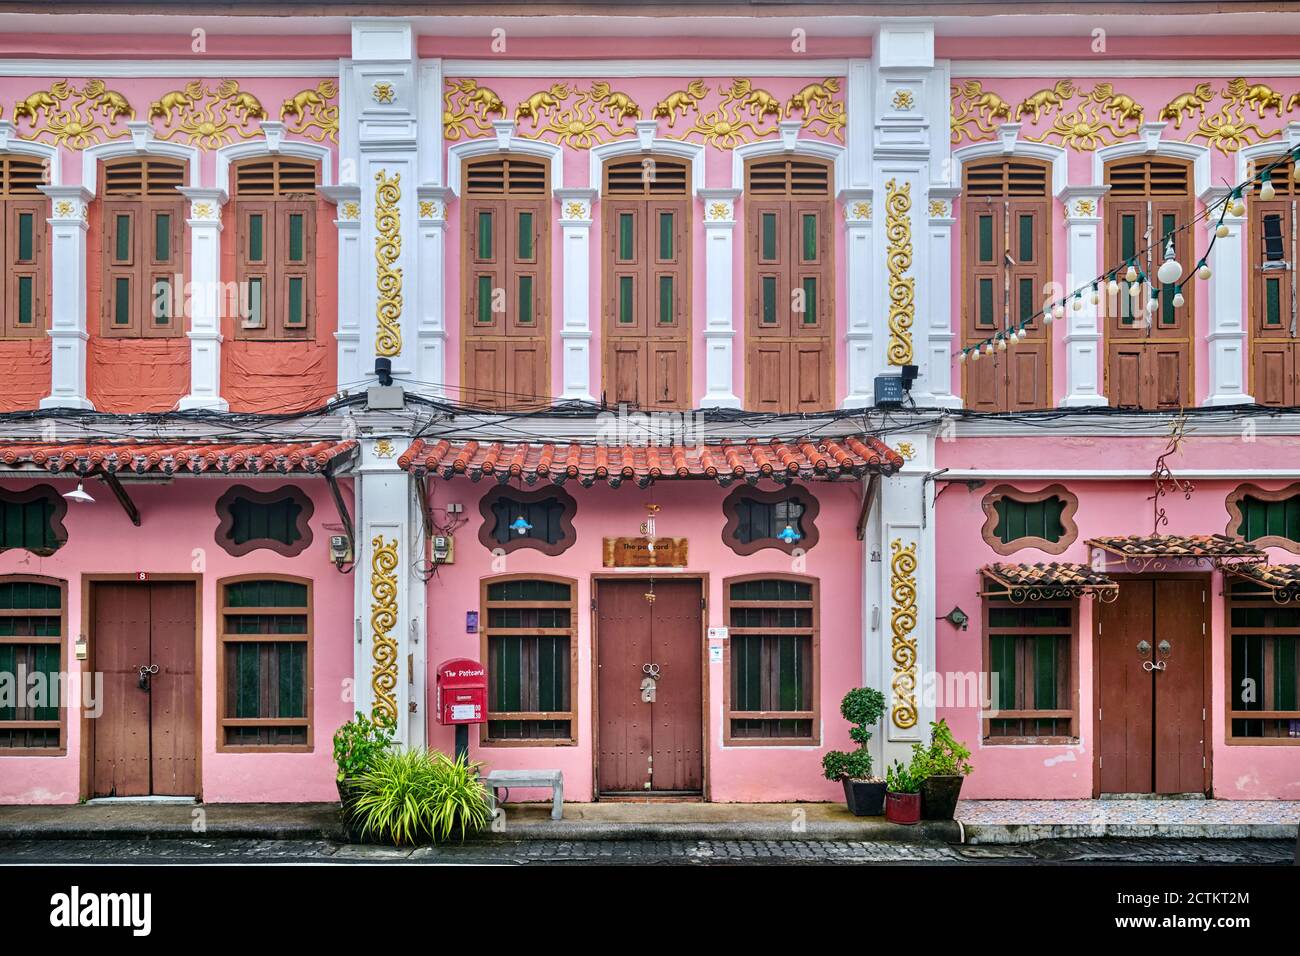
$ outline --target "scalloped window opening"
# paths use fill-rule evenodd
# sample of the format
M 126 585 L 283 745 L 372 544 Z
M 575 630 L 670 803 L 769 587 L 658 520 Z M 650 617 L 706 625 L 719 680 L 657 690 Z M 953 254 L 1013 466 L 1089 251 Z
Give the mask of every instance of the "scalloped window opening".
M 550 497 L 535 501 L 524 501 L 503 497 L 491 504 L 491 510 L 496 519 L 492 534 L 494 540 L 501 544 L 507 544 L 518 539 L 530 539 L 553 545 L 562 542 L 566 535 L 562 524 L 566 505 L 557 497 Z
M 1246 542 L 1268 537 L 1284 538 L 1294 542 L 1300 542 L 1300 495 L 1278 500 L 1266 500 L 1250 495 L 1243 495 L 1240 500 L 1241 521 L 1236 532 Z
M 228 536 L 237 546 L 260 540 L 274 541 L 287 546 L 292 545 L 303 538 L 297 524 L 303 507 L 291 497 L 265 503 L 253 501 L 237 496 L 231 503 L 232 526 Z
M 801 540 L 806 534 L 802 521 L 807 508 L 799 496 L 792 496 L 784 500 L 771 502 L 742 498 L 737 507 L 739 522 L 736 532 L 736 539 L 745 545 L 757 541 L 781 538 L 788 526 L 798 537 L 793 540 Z
M 1006 494 L 993 504 L 999 518 L 993 534 L 1005 545 L 1026 537 L 1040 538 L 1053 543 L 1058 542 L 1067 534 L 1062 518 L 1067 503 L 1059 496 L 1052 496 L 1036 501 L 1021 501 Z

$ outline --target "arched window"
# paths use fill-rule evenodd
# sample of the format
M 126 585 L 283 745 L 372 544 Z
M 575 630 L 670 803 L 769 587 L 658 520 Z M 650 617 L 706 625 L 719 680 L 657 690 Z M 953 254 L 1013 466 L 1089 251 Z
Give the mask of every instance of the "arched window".
M 14 697 L 0 701 L 0 754 L 30 754 L 34 752 L 62 752 L 64 725 L 61 702 L 63 665 L 62 651 L 66 638 L 66 583 L 52 578 L 16 575 L 0 577 L 0 682 L 17 692 Z
M 963 234 L 962 340 L 965 347 L 977 346 L 997 334 L 1027 323 L 1023 339 L 1016 345 L 963 364 L 964 397 L 967 408 L 991 412 L 1045 408 L 1051 405 L 1051 341 L 1039 314 L 1046 300 L 1045 288 L 1052 279 L 1050 171 L 1048 164 L 1022 157 L 970 163 L 963 170 L 962 224 Z
M 724 737 L 727 744 L 818 744 L 820 731 L 819 632 L 818 582 L 814 579 L 780 574 L 733 577 L 724 581 L 725 611 L 729 631 L 724 656 Z
M 313 630 L 312 581 L 305 579 L 274 575 L 250 575 L 219 580 L 218 719 L 218 750 L 307 751 L 312 749 L 312 643 Z
M 603 393 L 609 404 L 625 403 L 644 409 L 682 409 L 691 406 L 690 337 L 690 268 L 691 170 L 687 160 L 650 155 L 609 160 L 605 165 L 601 208 L 603 239 L 604 356 Z
M 313 334 L 316 292 L 315 253 L 318 164 L 307 160 L 279 156 L 245 159 L 235 164 L 233 174 L 237 259 L 236 273 L 241 293 L 241 316 L 235 327 L 237 339 L 285 340 L 310 339 Z
M 487 723 L 483 725 L 481 740 L 486 744 L 576 744 L 577 648 L 577 583 L 572 579 L 541 575 L 512 575 L 487 579 L 482 582 L 482 659 L 486 662 L 489 682 Z
M 461 207 L 463 276 L 463 341 L 462 385 L 464 401 L 488 408 L 517 408 L 549 404 L 549 282 L 550 264 L 549 247 L 551 202 L 548 166 L 543 160 L 513 156 L 494 156 L 465 160 L 463 181 L 465 185 Z
M 119 338 L 174 337 L 183 334 L 184 298 L 184 199 L 177 189 L 185 183 L 185 164 L 167 159 L 130 157 L 106 161 L 101 167 L 101 189 L 103 288 L 101 293 L 104 335 Z
M 1159 289 L 1157 311 L 1147 312 L 1148 295 L 1144 285 L 1137 296 L 1131 295 L 1129 285 L 1121 281 L 1121 290 L 1112 302 L 1108 295 L 1105 338 L 1107 350 L 1106 392 L 1113 406 L 1143 409 L 1176 409 L 1192 402 L 1191 346 L 1195 284 L 1188 273 L 1182 291 L 1186 301 L 1180 309 L 1173 304 L 1174 286 Z M 1181 228 L 1191 223 L 1194 210 L 1191 163 L 1166 157 L 1115 160 L 1106 165 L 1105 178 L 1110 189 L 1105 198 L 1105 262 L 1115 264 L 1132 262 L 1153 285 L 1171 239 L 1177 259 L 1189 271 L 1193 262 L 1193 231 Z
M 834 249 L 831 237 L 833 167 L 828 160 L 784 156 L 746 161 L 746 219 L 746 409 L 776 412 L 822 411 L 834 406 Z
M 44 337 L 47 326 L 48 244 L 46 224 L 49 215 L 48 201 L 38 187 L 46 182 L 42 160 L 24 156 L 0 155 L 0 213 L 3 226 L 0 230 L 0 259 L 5 265 L 4 291 L 0 301 L 0 336 L 7 338 Z
M 1300 198 L 1300 189 L 1292 179 L 1293 161 L 1288 157 L 1285 163 L 1272 171 L 1271 176 L 1276 198 L 1266 201 L 1253 195 L 1247 205 L 1249 238 L 1246 249 L 1250 290 L 1251 381 L 1249 391 L 1260 404 L 1288 407 L 1300 404 L 1300 390 L 1297 386 L 1296 346 L 1300 341 L 1297 319 L 1295 272 L 1297 260 L 1297 203 Z M 1253 165 L 1252 175 L 1275 162 L 1278 157 L 1257 160 Z

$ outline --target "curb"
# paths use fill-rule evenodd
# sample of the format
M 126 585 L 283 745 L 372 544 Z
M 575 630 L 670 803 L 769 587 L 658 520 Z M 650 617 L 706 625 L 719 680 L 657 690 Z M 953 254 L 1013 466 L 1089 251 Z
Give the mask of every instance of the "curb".
M 965 827 L 965 842 L 972 845 L 1016 844 L 1050 840 L 1081 839 L 1154 839 L 1293 840 L 1297 838 L 1297 825 L 1256 823 L 1186 824 L 1169 823 L 1161 824 L 1116 823 L 1102 824 L 990 824 L 968 823 Z

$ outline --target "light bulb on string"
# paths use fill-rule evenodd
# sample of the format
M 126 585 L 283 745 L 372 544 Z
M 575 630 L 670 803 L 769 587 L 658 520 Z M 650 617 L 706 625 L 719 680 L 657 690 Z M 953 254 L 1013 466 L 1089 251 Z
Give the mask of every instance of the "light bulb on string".
M 1157 270 L 1157 277 L 1161 284 L 1166 285 L 1176 284 L 1182 276 L 1183 272 L 1181 264 L 1177 261 L 1175 249 L 1172 237 L 1169 237 L 1165 251 L 1165 258 Z
M 1093 306 L 1097 306 L 1100 301 L 1100 297 L 1097 283 L 1094 282 L 1091 287 L 1090 302 Z
M 1136 299 L 1140 296 L 1142 289 L 1142 283 L 1133 280 L 1129 287 L 1129 293 L 1132 299 Z
M 1054 319 L 1052 310 L 1044 310 L 1042 316 L 1044 325 L 1050 325 Z
M 1208 264 L 1202 263 L 1197 272 L 1198 278 L 1202 280 L 1210 280 L 1212 273 Z
M 1185 304 L 1185 298 L 1182 292 L 1182 287 L 1181 285 L 1177 287 L 1172 300 L 1172 303 L 1175 308 L 1182 308 Z
M 1006 351 L 1007 345 L 1007 340 L 1003 337 L 999 337 L 997 341 L 997 347 L 998 351 Z
M 1270 201 L 1274 199 L 1276 195 L 1276 191 L 1271 179 L 1271 173 L 1267 170 L 1261 173 L 1261 181 L 1259 189 L 1259 198 L 1264 201 Z
M 984 351 L 986 355 L 992 355 L 994 351 L 994 346 L 992 342 L 985 343 Z
M 1114 296 L 1118 295 L 1120 288 L 1118 281 L 1112 277 L 1107 286 L 1108 295 Z
M 1130 260 L 1125 275 L 1125 280 L 1130 283 L 1135 282 L 1138 278 L 1138 272 L 1135 265 L 1132 260 Z
M 1082 296 L 1076 292 L 1072 302 L 1072 309 L 1077 312 L 1082 310 L 1083 305 Z
M 977 347 L 971 351 L 970 356 L 970 362 L 977 362 L 980 357 L 980 351 L 978 347 Z
M 1242 193 L 1240 189 L 1234 189 L 1231 194 L 1228 207 L 1230 212 L 1233 216 L 1240 217 L 1245 215 L 1245 204 L 1242 198 Z
M 1053 306 L 1052 313 L 1053 318 L 1058 319 L 1062 318 L 1064 315 L 1064 308 L 1062 304 L 1058 302 Z
M 1230 231 L 1228 226 L 1224 223 L 1220 223 L 1216 228 L 1216 236 L 1219 238 L 1225 238 L 1228 236 Z
M 961 350 L 957 355 L 957 360 L 959 364 L 964 364 L 967 359 L 967 353 L 965 350 Z
M 1145 305 L 1145 308 L 1148 313 L 1153 315 L 1158 310 L 1159 306 L 1158 299 L 1154 297 L 1149 298 Z

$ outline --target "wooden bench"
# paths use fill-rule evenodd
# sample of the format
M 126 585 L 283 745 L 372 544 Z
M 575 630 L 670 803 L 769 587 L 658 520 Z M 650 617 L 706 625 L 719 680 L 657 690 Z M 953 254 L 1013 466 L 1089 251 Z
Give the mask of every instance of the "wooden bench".
M 494 770 L 489 773 L 484 781 L 486 787 L 492 792 L 495 803 L 501 803 L 498 791 L 522 788 L 549 788 L 552 792 L 552 806 L 551 819 L 556 820 L 562 819 L 564 794 L 563 775 L 561 770 Z

